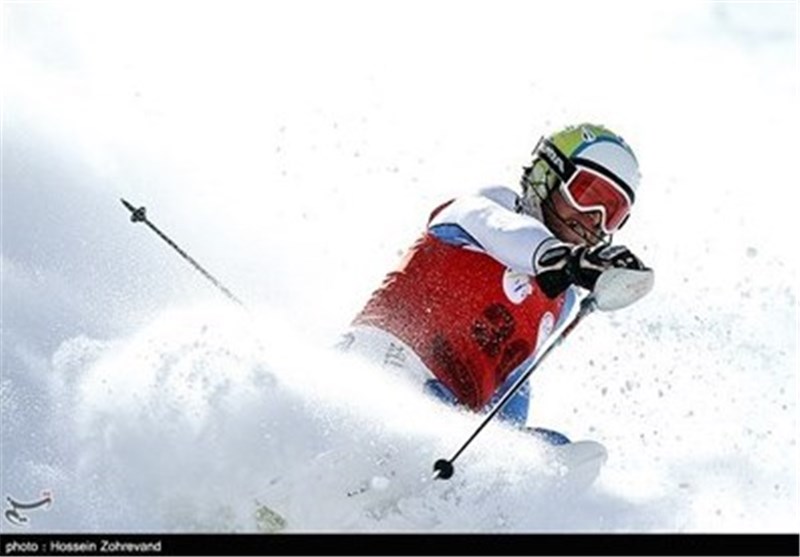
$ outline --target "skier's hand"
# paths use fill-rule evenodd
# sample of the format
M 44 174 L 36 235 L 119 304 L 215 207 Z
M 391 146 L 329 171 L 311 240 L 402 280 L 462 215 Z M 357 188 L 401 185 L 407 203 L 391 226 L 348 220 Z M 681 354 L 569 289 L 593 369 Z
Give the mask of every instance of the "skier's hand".
M 592 247 L 581 245 L 562 244 L 546 250 L 538 259 L 536 281 L 548 297 L 553 298 L 562 293 L 569 286 L 574 284 L 588 290 L 593 291 L 601 275 L 606 271 L 613 268 L 637 271 L 650 271 L 626 246 L 600 245 Z

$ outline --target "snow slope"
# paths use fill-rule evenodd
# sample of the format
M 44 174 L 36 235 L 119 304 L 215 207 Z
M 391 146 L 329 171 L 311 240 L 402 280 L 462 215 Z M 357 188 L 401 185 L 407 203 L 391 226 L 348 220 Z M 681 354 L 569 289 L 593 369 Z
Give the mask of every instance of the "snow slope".
M 797 531 L 797 270 L 791 168 L 798 146 L 797 3 L 493 3 L 306 2 L 220 5 L 209 3 L 3 3 L 2 226 L 2 494 L 29 501 L 49 489 L 56 499 L 49 510 L 30 511 L 30 531 L 253 531 L 257 505 L 266 503 L 287 518 L 289 531 L 539 532 L 543 531 L 772 532 Z M 644 177 L 633 220 L 618 236 L 657 270 L 655 290 L 632 309 L 590 317 L 535 375 L 532 422 L 605 444 L 610 456 L 597 482 L 587 491 L 564 479 L 544 448 L 516 433 L 490 426 L 460 459 L 450 482 L 430 481 L 432 462 L 452 454 L 478 423 L 478 417 L 454 412 L 427 400 L 401 378 L 384 376 L 329 351 L 338 334 L 421 229 L 430 210 L 449 196 L 491 183 L 516 184 L 527 154 L 542 133 L 582 120 L 601 122 L 622 133 L 639 155 Z M 142 225 L 131 225 L 119 197 L 147 207 L 150 218 L 248 304 L 239 311 Z

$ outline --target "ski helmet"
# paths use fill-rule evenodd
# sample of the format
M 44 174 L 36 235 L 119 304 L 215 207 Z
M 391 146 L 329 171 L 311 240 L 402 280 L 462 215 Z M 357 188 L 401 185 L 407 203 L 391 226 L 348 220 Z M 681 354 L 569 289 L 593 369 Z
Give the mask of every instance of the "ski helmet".
M 522 193 L 520 200 L 521 210 L 530 214 L 542 214 L 542 205 L 556 189 L 564 185 L 577 195 L 571 196 L 570 191 L 566 192 L 575 205 L 586 210 L 600 209 L 603 214 L 603 230 L 608 236 L 619 229 L 626 220 L 640 182 L 640 175 L 638 162 L 632 150 L 620 136 L 603 126 L 584 123 L 576 126 L 570 126 L 547 137 L 542 137 L 533 151 L 530 165 L 525 167 L 521 181 Z M 591 182 L 596 179 L 612 186 L 600 197 L 600 192 Z M 576 177 L 581 177 L 581 184 L 576 183 Z

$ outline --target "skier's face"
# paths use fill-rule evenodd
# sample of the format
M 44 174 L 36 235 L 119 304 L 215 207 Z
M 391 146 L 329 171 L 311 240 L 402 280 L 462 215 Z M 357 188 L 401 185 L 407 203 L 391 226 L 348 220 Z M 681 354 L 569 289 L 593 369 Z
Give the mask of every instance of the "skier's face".
M 602 215 L 598 210 L 582 212 L 565 200 L 560 189 L 556 189 L 551 194 L 548 201 L 542 204 L 543 215 L 546 224 L 556 237 L 567 243 L 593 245 L 597 244 L 604 236 L 601 225 Z

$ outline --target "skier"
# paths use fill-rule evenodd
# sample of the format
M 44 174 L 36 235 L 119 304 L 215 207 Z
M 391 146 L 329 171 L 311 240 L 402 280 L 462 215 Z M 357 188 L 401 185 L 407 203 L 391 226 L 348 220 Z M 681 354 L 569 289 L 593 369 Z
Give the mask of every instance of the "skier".
M 626 223 L 640 180 L 638 163 L 630 147 L 607 127 L 585 123 L 541 138 L 533 151 L 530 164 L 522 169 L 521 194 L 502 186 L 488 187 L 474 194 L 447 201 L 432 212 L 425 231 L 356 316 L 339 347 L 365 356 L 384 367 L 410 374 L 423 385 L 424 390 L 445 401 L 480 412 L 488 411 L 533 361 L 546 339 L 567 320 L 580 296 L 592 291 L 601 273 L 614 266 L 653 273 L 625 246 L 611 246 L 611 236 Z M 566 436 L 556 431 L 526 426 L 531 387 L 526 383 L 507 403 L 497 416 L 556 445 L 570 442 Z

